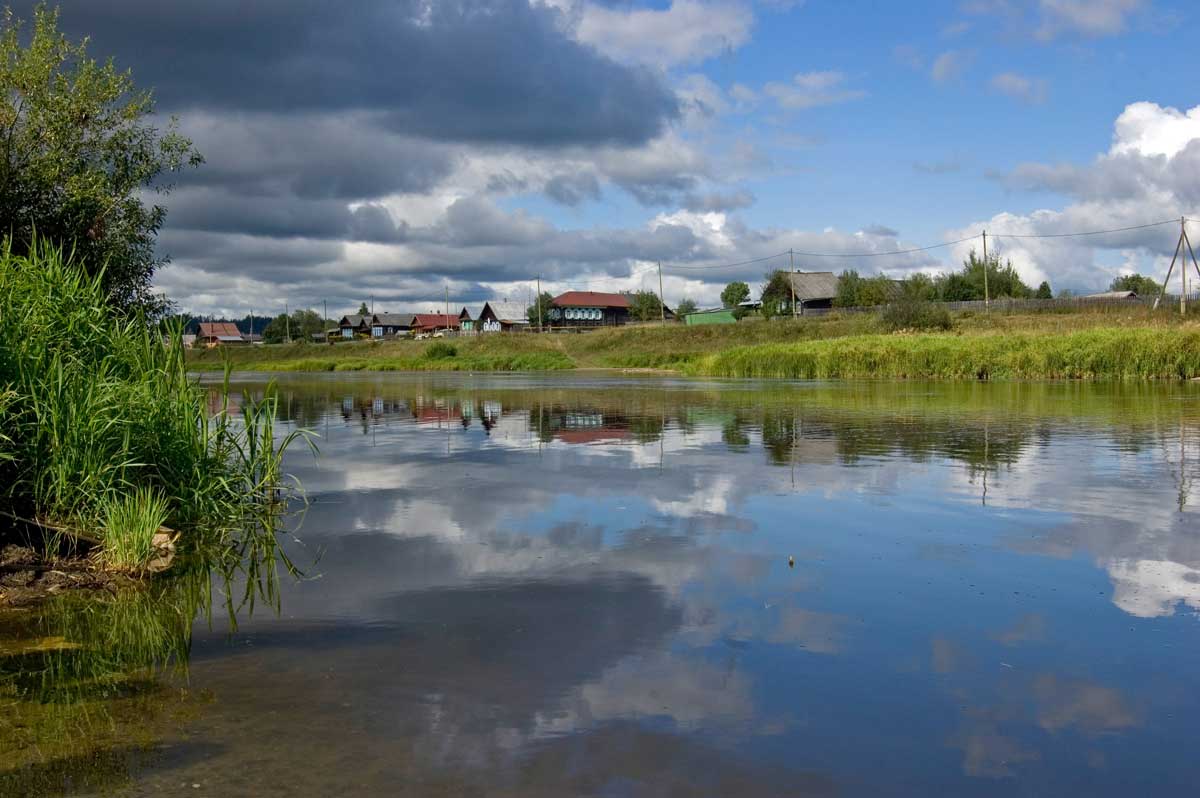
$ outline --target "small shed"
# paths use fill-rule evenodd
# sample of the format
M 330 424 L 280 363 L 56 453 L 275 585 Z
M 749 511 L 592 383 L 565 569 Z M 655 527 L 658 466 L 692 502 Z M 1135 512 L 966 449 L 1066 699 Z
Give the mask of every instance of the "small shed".
M 822 309 L 831 308 L 838 291 L 838 277 L 832 272 L 794 272 L 788 274 L 800 314 L 806 308 Z
M 683 317 L 686 325 L 691 326 L 726 324 L 735 324 L 737 320 L 732 309 L 726 308 L 717 308 L 688 314 Z

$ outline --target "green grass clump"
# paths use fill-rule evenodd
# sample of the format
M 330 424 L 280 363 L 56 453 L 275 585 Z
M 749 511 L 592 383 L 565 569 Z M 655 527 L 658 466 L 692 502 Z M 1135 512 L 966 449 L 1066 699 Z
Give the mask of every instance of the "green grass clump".
M 425 348 L 423 355 L 426 358 L 432 360 L 454 358 L 458 353 L 457 348 L 452 344 L 442 341 L 436 341 Z
M 690 373 L 726 377 L 764 377 L 806 379 L 837 378 L 891 378 L 1008 379 L 1048 378 L 1085 379 L 1189 379 L 1200 375 L 1200 329 L 1090 329 L 1065 335 L 1005 334 L 967 336 L 936 334 L 904 336 L 873 335 L 793 344 L 741 347 L 699 359 L 687 367 Z
M 933 302 L 913 301 L 901 301 L 886 306 L 880 314 L 880 320 L 885 329 L 892 332 L 903 331 L 947 331 L 953 328 L 953 321 L 950 313 L 944 306 Z
M 155 553 L 154 536 L 165 522 L 169 511 L 167 498 L 150 487 L 137 487 L 131 492 L 120 495 L 103 497 L 99 503 L 99 512 L 102 522 L 105 561 L 112 566 L 126 570 L 137 570 L 152 559 Z
M 39 521 L 44 529 L 66 529 L 103 539 L 116 528 L 108 523 L 138 513 L 140 488 L 161 499 L 167 526 L 191 533 L 196 543 L 203 532 L 224 543 L 243 542 L 269 524 L 277 485 L 265 485 L 258 476 L 277 462 L 278 451 L 295 437 L 275 443 L 272 428 L 277 404 L 272 393 L 244 401 L 240 421 L 228 410 L 228 386 L 220 409 L 213 413 L 206 393 L 190 380 L 179 328 L 166 343 L 143 318 L 118 316 L 109 306 L 100 278 L 87 276 L 54 248 L 35 243 L 28 256 L 16 256 L 6 244 L 0 252 L 0 394 L 7 397 L 0 411 L 4 441 L 0 446 L 0 503 L 22 518 Z M 134 541 L 113 539 L 113 546 L 129 551 Z M 45 542 L 48 552 L 59 543 L 52 534 Z M 115 555 L 128 566 L 133 563 L 124 553 Z M 159 501 L 151 503 L 158 517 Z

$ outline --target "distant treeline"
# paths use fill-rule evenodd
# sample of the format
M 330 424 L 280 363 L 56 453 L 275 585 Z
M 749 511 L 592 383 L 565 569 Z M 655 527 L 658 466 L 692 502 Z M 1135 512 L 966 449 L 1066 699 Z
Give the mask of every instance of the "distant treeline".
M 989 255 L 986 262 L 973 251 L 964 259 L 962 270 L 934 275 L 919 273 L 903 279 L 893 279 L 883 275 L 864 277 L 855 270 L 844 270 L 838 277 L 837 295 L 833 301 L 834 307 L 857 307 L 881 305 L 905 300 L 931 302 L 954 302 L 993 299 L 1052 299 L 1055 295 L 1049 283 L 1044 281 L 1035 288 L 1024 282 L 1010 260 L 1002 261 L 997 255 Z M 789 309 L 792 295 L 787 271 L 777 270 L 766 275 L 761 299 L 763 315 L 776 315 Z M 1133 291 L 1140 295 L 1154 295 L 1161 291 L 1161 284 L 1149 277 L 1133 274 L 1115 278 L 1108 289 L 1114 291 Z M 732 283 L 725 288 L 729 298 L 739 302 L 749 297 L 749 292 L 744 283 Z M 1062 290 L 1056 295 L 1063 298 L 1073 295 L 1069 290 Z

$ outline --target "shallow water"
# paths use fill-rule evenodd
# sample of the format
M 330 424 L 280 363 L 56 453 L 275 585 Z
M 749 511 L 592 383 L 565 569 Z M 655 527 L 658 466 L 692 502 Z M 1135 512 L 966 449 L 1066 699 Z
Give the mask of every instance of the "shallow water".
M 63 604 L 55 624 L 36 626 L 50 646 L 80 641 L 109 667 L 187 659 L 187 675 L 152 668 L 98 693 L 77 670 L 38 676 L 39 696 L 59 714 L 0 728 L 0 748 L 19 762 L 0 766 L 0 791 L 14 794 L 365 795 L 1108 795 L 1190 793 L 1200 774 L 1193 748 L 1200 714 L 1200 531 L 1193 485 L 1200 461 L 1200 385 L 1157 385 L 700 382 L 657 378 L 337 374 L 280 378 L 286 426 L 307 425 L 320 435 L 317 459 L 297 447 L 287 461 L 312 500 L 286 550 L 306 576 L 282 583 L 278 606 L 241 607 L 232 633 L 220 608 L 185 631 L 197 607 L 170 591 L 108 616 Z M 0 617 L 0 652 L 30 630 L 37 624 Z M 247 376 L 235 387 L 258 393 L 263 381 Z

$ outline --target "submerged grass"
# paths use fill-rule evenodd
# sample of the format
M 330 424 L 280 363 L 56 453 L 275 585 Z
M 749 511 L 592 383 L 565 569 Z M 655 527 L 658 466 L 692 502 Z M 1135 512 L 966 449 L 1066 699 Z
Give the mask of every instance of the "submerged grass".
M 146 486 L 141 486 L 126 494 L 104 495 L 98 504 L 102 522 L 105 561 L 111 566 L 127 570 L 136 570 L 153 558 L 155 553 L 154 538 L 167 519 L 169 508 L 167 499 L 161 492 Z
M 180 329 L 165 344 L 143 319 L 118 317 L 108 307 L 101 282 L 73 267 L 59 250 L 38 243 L 27 256 L 15 256 L 7 246 L 0 254 L 0 394 L 8 397 L 0 407 L 0 453 L 0 496 L 16 515 L 39 522 L 48 554 L 57 548 L 53 530 L 65 528 L 98 535 L 114 548 L 110 555 L 126 567 L 145 550 L 140 539 L 151 514 L 185 535 L 181 542 L 243 545 L 247 538 L 261 533 L 269 540 L 276 510 L 280 451 L 295 438 L 274 441 L 275 398 L 270 391 L 259 403 L 246 405 L 239 421 L 223 406 L 220 412 L 210 413 L 204 392 L 189 378 Z M 159 499 L 141 504 L 151 494 Z

